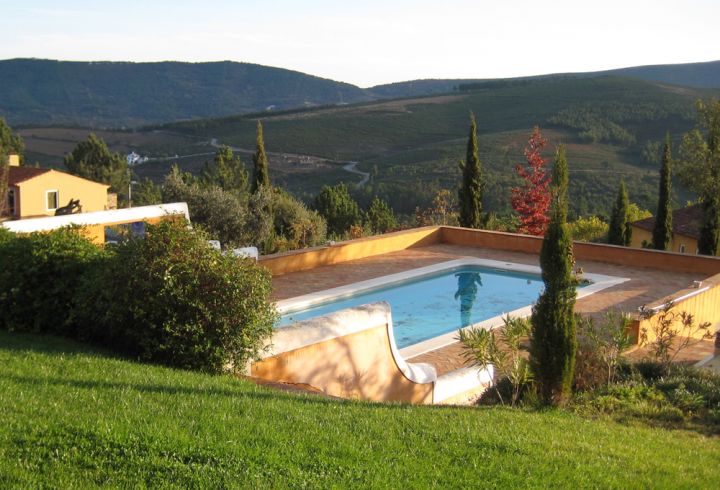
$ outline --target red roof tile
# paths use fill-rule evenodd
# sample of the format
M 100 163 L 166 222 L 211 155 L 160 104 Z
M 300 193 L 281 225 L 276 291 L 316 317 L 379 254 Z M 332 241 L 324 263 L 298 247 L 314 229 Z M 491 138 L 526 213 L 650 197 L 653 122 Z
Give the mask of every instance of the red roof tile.
M 682 235 L 698 239 L 700 234 L 700 230 L 702 219 L 702 204 L 696 204 L 691 206 L 686 207 L 673 211 L 673 218 L 672 222 L 673 228 L 673 233 Z M 631 223 L 634 226 L 652 232 L 655 224 L 655 218 L 651 217 Z
M 51 170 L 33 167 L 19 166 L 10 166 L 9 169 L 8 181 L 8 185 L 12 186 L 48 172 Z

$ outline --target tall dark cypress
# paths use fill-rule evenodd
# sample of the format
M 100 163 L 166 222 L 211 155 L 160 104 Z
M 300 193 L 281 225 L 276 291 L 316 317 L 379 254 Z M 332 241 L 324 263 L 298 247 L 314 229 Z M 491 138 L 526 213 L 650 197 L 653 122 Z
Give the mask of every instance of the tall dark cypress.
M 670 136 L 667 132 L 663 150 L 662 163 L 660 171 L 660 179 L 658 200 L 658 204 L 652 238 L 652 247 L 657 250 L 666 250 L 672 237 L 671 180 L 671 166 L 672 158 Z
M 547 404 L 559 405 L 565 402 L 571 393 L 577 347 L 574 308 L 576 297 L 575 287 L 576 283 L 572 270 L 574 261 L 571 235 L 566 221 L 568 212 L 567 183 L 568 172 L 564 148 L 558 148 L 553 173 L 553 197 L 550 223 L 544 237 L 540 258 L 542 276 L 545 286 L 544 290 L 533 309 L 531 320 L 532 327 L 531 334 L 530 362 L 538 387 L 541 400 Z
M 558 212 L 561 213 L 560 219 L 565 223 L 567 220 L 569 201 L 568 193 L 569 183 L 569 174 L 567 161 L 564 144 L 557 147 L 555 162 L 552 174 L 552 183 L 555 194 L 554 198 L 563 201 L 558 203 Z
M 705 255 L 718 255 L 720 251 L 720 196 L 712 196 L 704 198 L 702 205 L 703 214 L 699 240 L 698 241 L 698 253 Z
M 712 183 L 709 187 L 709 192 L 705 192 L 703 196 L 703 215 L 698 244 L 698 253 L 705 255 L 717 255 L 720 251 L 720 120 L 720 101 L 714 100 L 704 111 L 705 126 L 707 127 L 707 166 L 710 170 L 710 179 Z
M 628 222 L 629 200 L 627 190 L 624 181 L 621 181 L 619 186 L 618 193 L 611 215 L 609 226 L 609 234 L 608 239 L 609 243 L 614 245 L 629 246 L 631 241 L 631 236 L 632 230 Z
M 473 113 L 470 114 L 471 122 L 466 154 L 466 161 L 459 164 L 462 171 L 462 182 L 458 193 L 459 199 L 460 212 L 459 221 L 461 226 L 471 228 L 481 228 L 482 224 L 482 200 L 485 183 L 482 173 L 482 165 L 478 156 L 477 128 L 475 119 Z
M 257 124 L 256 145 L 256 151 L 253 157 L 253 174 L 251 192 L 254 193 L 262 186 L 270 186 L 268 163 L 267 157 L 265 152 L 262 123 L 259 120 Z

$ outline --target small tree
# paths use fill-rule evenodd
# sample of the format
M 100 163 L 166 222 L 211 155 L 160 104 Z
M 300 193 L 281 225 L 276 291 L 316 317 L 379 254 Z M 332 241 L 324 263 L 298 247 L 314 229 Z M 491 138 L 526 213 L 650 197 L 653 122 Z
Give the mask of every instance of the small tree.
M 16 153 L 22 159 L 24 148 L 24 144 L 21 137 L 12 133 L 12 129 L 7 124 L 4 119 L 0 117 L 0 220 L 8 211 L 8 198 L 9 156 Z
M 458 340 L 462 343 L 463 353 L 466 361 L 481 368 L 493 366 L 497 379 L 506 378 L 512 387 L 511 402 L 513 406 L 518 402 L 523 389 L 532 379 L 532 374 L 527 361 L 521 354 L 520 341 L 529 334 L 531 329 L 529 321 L 525 319 L 506 316 L 502 327 L 491 330 L 475 327 L 459 330 Z M 504 403 L 497 381 L 493 380 L 491 382 L 501 403 Z
M 697 101 L 698 119 L 696 129 L 684 135 L 680 149 L 679 176 L 685 185 L 699 195 L 702 202 L 703 216 L 698 244 L 698 250 L 700 254 L 709 255 L 717 255 L 720 242 L 720 100 L 712 100 L 707 103 Z
M 361 214 L 360 209 L 356 201 L 351 197 L 345 184 L 343 183 L 334 186 L 324 186 L 313 202 L 313 208 L 326 220 L 328 233 L 333 236 L 338 237 L 344 236 L 350 229 L 354 225 L 359 225 L 361 221 Z
M 263 128 L 261 122 L 257 121 L 256 146 L 256 151 L 253 157 L 253 171 L 251 192 L 254 193 L 262 186 L 270 186 L 268 160 L 265 151 L 263 132 Z
M 429 208 L 420 209 L 418 206 L 415 210 L 415 220 L 416 226 L 447 225 L 458 225 L 458 216 L 455 210 L 457 206 L 450 191 L 446 189 L 442 189 L 437 191 Z
M 470 117 L 471 121 L 466 153 L 466 161 L 459 164 L 462 172 L 462 181 L 458 194 L 460 211 L 459 220 L 461 226 L 471 228 L 481 228 L 483 219 L 482 212 L 482 202 L 485 183 L 482 171 L 482 166 L 478 154 L 477 127 L 474 115 L 471 112 Z
M 133 187 L 132 196 L 132 205 L 139 206 L 152 205 L 162 203 L 162 187 L 154 183 L 151 179 L 145 178 Z
M 559 152 L 555 162 L 555 168 L 553 174 L 551 220 L 545 233 L 540 256 L 542 275 L 545 287 L 533 309 L 531 319 L 532 328 L 531 336 L 530 362 L 538 387 L 539 395 L 542 401 L 549 404 L 563 404 L 570 394 L 573 378 L 577 345 L 576 341 L 574 307 L 576 295 L 575 286 L 577 281 L 573 275 L 573 256 L 572 243 L 569 228 L 566 222 L 567 210 L 566 186 L 567 164 L 563 153 Z
M 624 181 L 620 181 L 617 198 L 612 210 L 609 226 L 608 238 L 608 242 L 614 245 L 629 246 L 631 241 L 631 236 L 632 230 L 628 221 L 628 214 L 629 202 L 627 190 Z
M 378 234 L 385 233 L 397 227 L 397 221 L 393 212 L 393 211 L 385 201 L 376 196 L 375 196 L 371 202 L 365 214 L 365 221 L 373 233 Z
M 248 176 L 243 163 L 239 157 L 234 155 L 233 151 L 229 146 L 223 145 L 216 152 L 212 164 L 206 163 L 203 175 L 203 180 L 206 185 L 217 185 L 223 190 L 236 193 L 241 194 L 247 191 L 248 183 Z
M 71 152 L 65 156 L 64 163 L 70 173 L 92 180 L 110 185 L 110 190 L 127 196 L 129 178 L 127 160 L 120 154 L 111 152 L 104 141 L 91 132 L 85 141 L 79 142 Z
M 672 364 L 680 352 L 704 340 L 709 340 L 714 336 L 709 322 L 697 323 L 693 315 L 685 311 L 676 311 L 674 303 L 668 302 L 660 312 L 656 314 L 652 309 L 642 312 L 641 316 L 650 321 L 650 327 L 644 327 L 640 334 L 640 344 L 648 347 L 650 356 L 661 365 L 665 373 L 669 372 Z
M 547 141 L 542 137 L 539 127 L 535 128 L 524 151 L 527 162 L 527 168 L 522 165 L 516 165 L 516 172 L 525 182 L 523 187 L 515 187 L 511 188 L 512 196 L 511 202 L 513 209 L 519 214 L 520 226 L 517 232 L 535 235 L 543 235 L 550 219 L 547 214 L 550 201 L 550 179 L 545 169 L 547 161 L 541 156 L 541 152 L 545 146 Z
M 672 158 L 670 136 L 667 132 L 663 149 L 662 163 L 660 171 L 660 181 L 659 188 L 658 203 L 653 232 L 652 247 L 657 250 L 666 250 L 672 237 L 671 180 L 671 164 Z

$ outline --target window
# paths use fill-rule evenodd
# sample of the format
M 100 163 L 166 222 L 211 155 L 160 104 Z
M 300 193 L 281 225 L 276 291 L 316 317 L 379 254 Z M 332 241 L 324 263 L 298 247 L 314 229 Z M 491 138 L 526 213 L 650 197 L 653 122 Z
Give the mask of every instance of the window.
M 679 249 L 680 253 L 685 253 L 685 244 L 683 243 L 684 244 L 680 244 L 680 248 Z
M 59 206 L 58 207 L 59 199 L 59 194 L 57 190 L 47 190 L 46 193 L 46 211 L 52 211 L 56 210 Z

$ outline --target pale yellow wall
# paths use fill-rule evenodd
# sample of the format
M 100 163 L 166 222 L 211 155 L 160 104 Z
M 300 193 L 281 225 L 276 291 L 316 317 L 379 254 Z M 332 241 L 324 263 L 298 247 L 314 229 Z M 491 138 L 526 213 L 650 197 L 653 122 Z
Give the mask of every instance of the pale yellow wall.
M 697 240 L 687 236 L 679 234 L 674 234 L 670 241 L 668 251 L 682 253 L 693 254 L 697 254 Z M 633 226 L 632 229 L 632 234 L 631 247 L 642 248 L 643 240 L 650 244 L 652 241 L 652 232 Z M 684 253 L 681 249 L 684 244 Z
M 107 190 L 109 186 L 57 171 L 51 171 L 17 184 L 18 192 L 16 213 L 19 213 L 19 218 L 24 218 L 42 216 L 54 216 L 55 210 L 46 210 L 46 191 L 53 190 L 58 190 L 59 200 L 59 207 L 67 205 L 70 199 L 79 199 L 83 212 L 100 211 L 105 210 L 107 205 Z
M 710 332 L 714 334 L 720 327 L 720 273 L 702 281 L 701 287 L 709 286 L 709 289 L 680 302 L 676 303 L 671 311 L 677 313 L 686 312 L 693 315 L 696 325 L 706 322 L 710 324 Z M 656 338 L 654 328 L 658 323 L 658 317 L 662 313 L 658 313 L 649 318 L 642 318 L 632 326 L 634 331 L 630 331 L 638 342 L 640 342 L 642 332 L 646 333 L 647 341 L 652 343 Z M 691 288 L 674 293 L 672 297 L 681 297 L 696 290 Z M 705 331 L 688 332 L 695 338 L 702 338 Z M 662 300 L 647 306 L 651 307 L 657 304 L 662 304 Z M 675 323 L 676 327 L 680 325 L 679 320 Z

